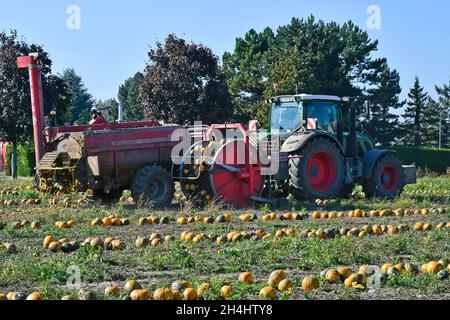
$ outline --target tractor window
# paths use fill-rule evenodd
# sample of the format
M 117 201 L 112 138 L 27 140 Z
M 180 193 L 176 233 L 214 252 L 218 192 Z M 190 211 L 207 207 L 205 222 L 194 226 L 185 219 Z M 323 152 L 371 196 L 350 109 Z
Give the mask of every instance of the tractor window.
M 317 119 L 317 129 L 326 131 L 332 134 L 337 135 L 339 131 L 338 124 L 339 123 L 337 106 L 334 102 L 320 101 L 312 101 L 307 103 L 306 110 L 306 119 Z
M 301 124 L 301 118 L 302 108 L 298 104 L 294 103 L 285 103 L 287 104 L 275 105 L 273 107 L 271 117 L 271 129 L 275 132 L 279 131 L 282 132 L 291 132 L 297 129 Z

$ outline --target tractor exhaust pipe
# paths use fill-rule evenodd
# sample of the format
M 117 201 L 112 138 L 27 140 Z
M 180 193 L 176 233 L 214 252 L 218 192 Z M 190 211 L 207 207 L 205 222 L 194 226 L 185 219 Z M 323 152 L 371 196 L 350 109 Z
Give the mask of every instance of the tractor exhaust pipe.
M 356 125 L 356 104 L 358 100 L 356 97 L 351 103 L 350 105 L 349 112 L 349 133 L 347 141 L 347 153 L 348 157 L 355 158 L 358 156 L 357 147 Z
M 17 58 L 17 65 L 19 69 L 23 69 L 28 68 L 30 80 L 30 88 L 32 107 L 32 117 L 34 136 L 36 166 L 37 168 L 44 154 L 44 142 L 43 138 L 44 122 L 44 107 L 42 87 L 42 83 L 41 70 L 38 64 L 38 59 L 41 54 L 39 53 L 32 53 L 28 56 L 20 57 Z

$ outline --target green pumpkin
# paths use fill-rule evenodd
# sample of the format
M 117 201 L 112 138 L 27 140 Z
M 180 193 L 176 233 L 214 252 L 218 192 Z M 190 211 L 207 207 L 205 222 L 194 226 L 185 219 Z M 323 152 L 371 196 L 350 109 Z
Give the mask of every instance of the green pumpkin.
M 440 280 L 444 280 L 449 278 L 449 271 L 447 270 L 441 270 L 437 275 Z

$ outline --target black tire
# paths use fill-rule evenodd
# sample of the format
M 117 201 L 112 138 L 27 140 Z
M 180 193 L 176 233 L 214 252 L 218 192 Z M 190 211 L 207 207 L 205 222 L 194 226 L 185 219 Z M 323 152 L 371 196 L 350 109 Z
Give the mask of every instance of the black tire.
M 290 190 L 296 199 L 328 199 L 338 197 L 344 181 L 344 160 L 340 150 L 336 144 L 325 138 L 320 137 L 312 140 L 305 146 L 299 150 L 298 154 L 299 158 L 294 158 L 289 160 Z M 316 161 L 317 157 L 324 155 L 326 165 L 322 166 L 323 170 L 318 169 Z M 317 184 L 314 180 L 317 176 L 322 177 Z M 310 166 L 310 172 L 308 172 L 308 166 Z
M 355 184 L 344 184 L 340 192 L 339 197 L 339 198 L 343 199 L 347 199 L 350 198 L 355 188 Z
M 160 208 L 169 206 L 173 200 L 175 189 L 173 180 L 169 172 L 161 167 L 155 166 L 148 166 L 139 170 L 135 175 L 131 187 L 132 195 L 137 203 L 142 200 L 151 204 L 152 206 Z
M 372 171 L 371 178 L 364 181 L 363 186 L 363 190 L 367 198 L 377 197 L 386 198 L 394 198 L 402 194 L 405 184 L 405 179 L 402 164 L 396 156 L 390 154 L 382 157 L 377 161 Z

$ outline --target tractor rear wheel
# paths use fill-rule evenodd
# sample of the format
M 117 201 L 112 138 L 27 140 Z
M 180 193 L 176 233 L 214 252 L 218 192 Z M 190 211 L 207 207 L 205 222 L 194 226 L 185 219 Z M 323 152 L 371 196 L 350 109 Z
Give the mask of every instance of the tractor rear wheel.
M 132 195 L 136 202 L 143 200 L 144 201 L 155 207 L 166 207 L 170 205 L 173 199 L 175 189 L 174 186 L 174 182 L 169 172 L 158 166 L 148 166 L 141 169 L 136 173 L 132 183 L 131 192 L 132 190 Z
M 298 152 L 298 158 L 294 158 L 289 161 L 290 189 L 295 198 L 300 199 L 321 199 L 334 198 L 338 197 L 344 181 L 344 159 L 337 145 L 326 138 L 315 138 Z
M 401 162 L 396 156 L 389 154 L 379 159 L 374 166 L 370 179 L 364 181 L 363 186 L 363 190 L 367 198 L 377 197 L 388 198 L 394 198 L 402 193 L 405 185 L 405 179 Z

